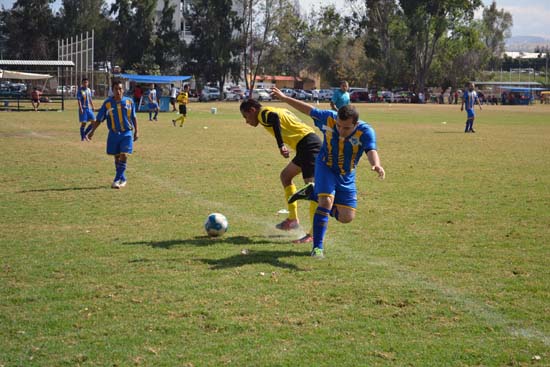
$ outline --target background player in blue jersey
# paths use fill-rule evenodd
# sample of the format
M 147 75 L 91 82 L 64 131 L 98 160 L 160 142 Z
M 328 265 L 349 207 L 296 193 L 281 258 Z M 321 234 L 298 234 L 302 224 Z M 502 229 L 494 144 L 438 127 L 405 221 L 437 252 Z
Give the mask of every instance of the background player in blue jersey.
M 112 84 L 113 96 L 106 99 L 98 112 L 97 119 L 93 124 L 93 127 L 87 137 L 90 141 L 94 133 L 97 128 L 102 121 L 107 120 L 107 127 L 109 130 L 107 141 L 107 154 L 114 156 L 115 167 L 116 171 L 115 177 L 111 187 L 115 189 L 119 189 L 125 186 L 127 182 L 125 174 L 128 156 L 133 152 L 133 142 L 138 139 L 138 127 L 133 99 L 123 96 L 124 91 L 123 86 L 121 81 L 115 80 Z
M 479 105 L 480 110 L 482 110 L 481 104 L 477 95 L 475 91 L 475 84 L 471 82 L 467 84 L 467 89 L 463 93 L 462 101 L 461 106 L 461 112 L 466 108 L 467 116 L 467 120 L 466 122 L 465 133 L 471 132 L 475 134 L 475 130 L 473 129 L 473 125 L 475 117 L 474 107 L 476 103 Z
M 89 80 L 83 77 L 81 85 L 77 92 L 77 98 L 79 110 L 79 120 L 81 124 L 80 129 L 80 135 L 82 141 L 86 140 L 86 136 L 92 128 L 92 122 L 95 121 L 94 107 L 92 99 L 92 94 L 89 88 Z M 86 124 L 90 121 L 90 125 L 86 128 Z
M 348 91 L 349 87 L 349 85 L 347 81 L 341 81 L 340 85 L 340 89 L 334 91 L 333 96 L 330 103 L 332 109 L 336 111 L 337 111 L 342 107 L 346 105 L 350 104 L 350 95 Z
M 319 110 L 308 104 L 284 95 L 278 88 L 273 88 L 273 95 L 303 113 L 313 118 L 315 124 L 322 132 L 324 136 L 322 148 L 317 157 L 315 167 L 315 184 L 308 184 L 289 199 L 289 203 L 302 198 L 318 199 L 318 205 L 313 222 L 313 243 L 312 256 L 320 258 L 324 257 L 324 250 L 323 243 L 327 228 L 329 217 L 332 216 L 342 223 L 348 223 L 354 219 L 357 202 L 357 191 L 355 181 L 355 169 L 362 154 L 365 152 L 372 168 L 382 180 L 386 175 L 377 152 L 376 136 L 372 127 L 359 119 L 358 113 L 353 106 L 347 105 L 340 108 L 337 112 L 330 110 Z

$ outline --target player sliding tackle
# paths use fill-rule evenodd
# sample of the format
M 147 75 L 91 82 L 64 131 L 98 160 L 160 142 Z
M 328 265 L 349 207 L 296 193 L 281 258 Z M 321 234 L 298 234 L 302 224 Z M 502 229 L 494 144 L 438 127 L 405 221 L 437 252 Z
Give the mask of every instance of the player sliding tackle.
M 375 132 L 371 126 L 360 120 L 356 109 L 350 105 L 343 106 L 337 111 L 317 109 L 306 103 L 284 95 L 278 88 L 272 88 L 272 95 L 312 118 L 315 124 L 321 131 L 324 137 L 322 146 L 315 163 L 315 184 L 311 183 L 299 190 L 289 198 L 289 204 L 299 199 L 317 200 L 318 204 L 313 221 L 313 247 L 311 255 L 317 258 L 324 258 L 324 248 L 323 243 L 327 229 L 329 217 L 332 216 L 342 223 L 349 223 L 354 219 L 357 203 L 357 192 L 355 180 L 355 169 L 363 153 L 367 155 L 372 170 L 376 172 L 381 179 L 385 179 L 385 172 L 381 164 L 377 149 Z

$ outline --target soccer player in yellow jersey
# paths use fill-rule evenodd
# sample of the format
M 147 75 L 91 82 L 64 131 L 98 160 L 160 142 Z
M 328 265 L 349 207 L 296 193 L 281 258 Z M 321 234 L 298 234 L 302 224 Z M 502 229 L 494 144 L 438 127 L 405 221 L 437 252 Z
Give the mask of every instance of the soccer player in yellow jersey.
M 186 117 L 188 100 L 189 100 L 189 85 L 186 84 L 183 89 L 179 93 L 177 97 L 177 101 L 179 104 L 179 112 L 180 116 L 176 119 L 172 121 L 174 127 L 175 127 L 177 122 L 180 121 L 180 127 L 182 127 L 185 121 Z
M 301 172 L 305 183 L 314 182 L 314 170 L 316 157 L 320 150 L 322 143 L 320 139 L 315 133 L 312 127 L 304 123 L 290 111 L 286 109 L 263 106 L 257 101 L 253 99 L 249 99 L 241 103 L 240 110 L 248 125 L 255 127 L 261 125 L 271 134 L 275 137 L 280 154 L 285 158 L 290 158 L 289 146 L 295 151 L 296 155 L 281 172 L 280 177 L 287 201 L 297 190 L 292 179 Z M 289 214 L 287 219 L 275 226 L 282 230 L 290 230 L 298 228 L 299 224 L 297 204 L 293 201 L 288 207 Z M 308 233 L 294 243 L 307 243 L 312 242 L 312 233 L 310 228 Z M 310 221 L 311 223 L 316 209 L 316 203 L 310 201 Z

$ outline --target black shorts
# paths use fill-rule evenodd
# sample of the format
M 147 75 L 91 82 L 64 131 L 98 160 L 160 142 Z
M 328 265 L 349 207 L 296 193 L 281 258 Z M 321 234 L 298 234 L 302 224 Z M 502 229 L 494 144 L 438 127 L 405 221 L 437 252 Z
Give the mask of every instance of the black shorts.
M 186 110 L 186 105 L 184 104 L 180 104 L 179 107 L 179 113 L 182 115 L 186 116 L 187 108 Z
M 175 104 L 176 100 L 176 98 L 170 98 L 170 102 L 171 104 Z
M 292 162 L 297 165 L 302 169 L 302 176 L 304 179 L 313 178 L 314 176 L 315 162 L 322 145 L 320 138 L 314 133 L 309 133 L 311 134 L 306 135 L 303 139 L 299 141 L 296 147 L 296 155 L 293 159 Z

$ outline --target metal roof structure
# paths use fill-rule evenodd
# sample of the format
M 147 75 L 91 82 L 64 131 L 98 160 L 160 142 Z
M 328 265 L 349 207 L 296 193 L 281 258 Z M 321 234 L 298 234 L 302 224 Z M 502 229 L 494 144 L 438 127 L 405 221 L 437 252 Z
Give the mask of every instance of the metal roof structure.
M 38 66 L 61 67 L 74 67 L 75 65 L 73 61 L 59 60 L 0 60 L 0 66 Z
M 522 82 L 504 81 L 500 82 L 494 81 L 490 82 L 474 81 L 473 83 L 476 85 L 490 85 L 499 86 L 504 85 L 508 86 L 512 85 L 517 87 L 518 86 L 541 86 L 541 83 L 537 82 Z

